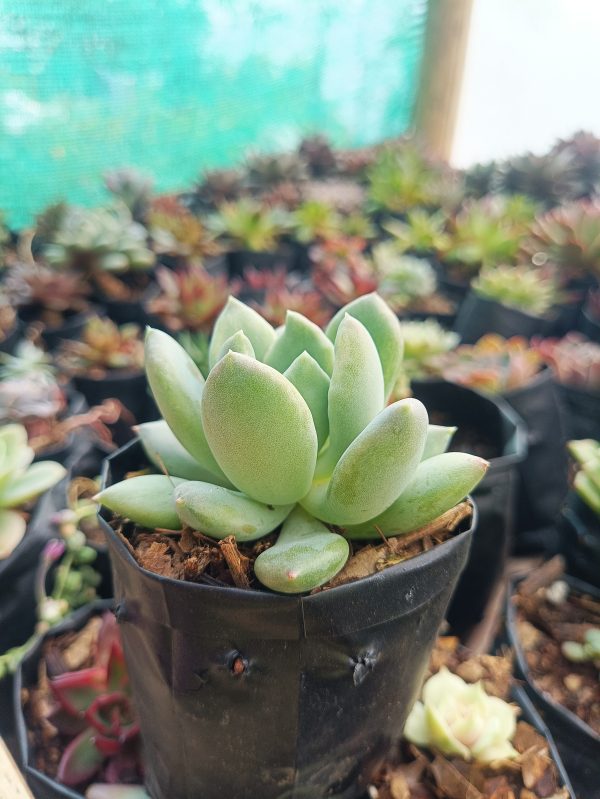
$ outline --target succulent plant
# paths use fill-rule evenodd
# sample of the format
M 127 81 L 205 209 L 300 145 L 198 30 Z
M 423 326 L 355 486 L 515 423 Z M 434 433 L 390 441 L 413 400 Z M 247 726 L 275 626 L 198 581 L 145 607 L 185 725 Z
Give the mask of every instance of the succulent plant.
M 446 380 L 493 394 L 500 394 L 515 390 L 527 385 L 536 377 L 543 363 L 539 353 L 529 345 L 528 340 L 522 337 L 514 337 L 506 339 L 496 334 L 486 334 L 475 345 L 462 345 L 453 350 L 429 360 L 427 367 L 430 373 L 440 375 Z
M 369 196 L 376 209 L 397 213 L 401 213 L 416 206 L 430 206 L 435 204 L 437 196 L 436 188 L 437 176 L 417 150 L 410 146 L 405 145 L 401 147 L 393 146 L 385 148 L 379 153 L 375 162 L 368 172 L 369 184 Z
M 48 720 L 60 731 L 72 738 L 59 759 L 57 780 L 64 785 L 75 787 L 88 783 L 99 775 L 112 778 L 113 783 L 122 783 L 135 774 L 136 782 L 141 781 L 141 768 L 139 738 L 139 728 L 130 693 L 128 676 L 115 617 L 111 612 L 103 615 L 96 642 L 93 665 L 77 671 L 65 672 L 49 679 L 49 688 L 57 705 Z
M 209 338 L 208 334 L 202 331 L 193 331 L 183 330 L 178 334 L 177 339 L 186 352 L 200 371 L 203 376 L 207 375 L 209 370 L 208 352 L 209 346 Z
M 442 210 L 432 213 L 420 207 L 407 211 L 406 221 L 390 220 L 383 224 L 384 229 L 391 234 L 397 247 L 403 251 L 412 252 L 418 255 L 425 255 L 446 250 L 450 244 L 450 240 L 445 230 L 447 219 L 446 213 Z
M 494 184 L 494 190 L 508 194 L 523 194 L 549 207 L 580 196 L 581 186 L 573 154 L 564 149 L 562 152 L 552 152 L 542 155 L 536 155 L 529 153 L 515 157 L 499 165 L 496 172 Z
M 193 210 L 215 209 L 226 203 L 234 202 L 239 199 L 242 192 L 242 173 L 235 169 L 215 169 L 204 172 L 188 202 Z
M 153 249 L 160 254 L 166 254 L 184 257 L 200 258 L 216 255 L 221 251 L 215 240 L 214 233 L 210 230 L 175 197 L 166 196 L 157 198 L 152 203 L 147 218 L 148 226 L 152 239 Z
M 0 380 L 5 381 L 30 376 L 34 373 L 48 381 L 54 382 L 55 369 L 52 364 L 51 356 L 28 339 L 24 339 L 17 344 L 14 354 L 0 353 Z
M 458 756 L 468 761 L 474 760 L 483 763 L 518 758 L 518 753 L 511 743 L 517 731 L 516 720 L 518 709 L 498 697 L 487 694 L 482 682 L 468 684 L 461 677 L 452 673 L 444 666 L 426 681 L 422 691 L 422 700 L 415 703 L 407 720 L 404 732 L 405 738 L 416 745 L 436 750 L 447 756 Z
M 57 326 L 61 324 L 66 312 L 80 312 L 88 308 L 88 297 L 90 293 L 90 287 L 84 276 L 79 272 L 53 268 L 34 262 L 27 263 L 19 262 L 12 267 L 6 277 L 4 287 L 7 295 L 14 304 L 21 306 L 33 306 L 39 309 L 39 319 L 50 326 Z
M 302 203 L 293 213 L 291 219 L 295 239 L 304 244 L 310 244 L 319 240 L 326 240 L 337 237 L 341 233 L 342 219 L 333 207 L 326 203 L 314 200 L 310 200 Z
M 39 214 L 35 218 L 35 239 L 45 243 L 51 242 L 62 226 L 68 212 L 68 205 L 63 201 L 59 201 L 48 206 Z
M 211 218 L 210 223 L 213 231 L 223 238 L 230 247 L 258 252 L 273 251 L 278 247 L 279 241 L 289 225 L 288 214 L 280 209 L 270 209 L 253 200 L 247 199 L 242 199 L 234 203 L 227 203 L 221 206 L 217 214 Z
M 600 628 L 591 628 L 586 631 L 583 643 L 572 641 L 567 641 L 562 644 L 561 651 L 565 658 L 574 663 L 592 662 L 600 669 Z
M 573 170 L 576 176 L 575 189 L 575 199 L 589 198 L 600 193 L 600 140 L 591 133 L 584 131 L 578 131 L 570 139 L 559 141 L 551 151 L 551 155 L 559 155 L 566 152 L 570 155 L 573 161 Z
M 315 134 L 303 138 L 298 148 L 298 153 L 306 164 L 311 175 L 321 177 L 335 172 L 336 164 L 336 155 L 327 137 L 321 134 Z
M 290 182 L 295 183 L 305 180 L 308 176 L 304 159 L 298 154 L 293 152 L 274 154 L 252 153 L 246 157 L 244 180 L 252 190 L 263 190 L 271 188 L 277 184 Z
M 456 347 L 460 339 L 457 333 L 446 330 L 434 319 L 428 319 L 421 321 L 404 321 L 401 326 L 404 343 L 404 356 L 401 373 L 394 389 L 394 396 L 408 396 L 411 380 L 425 376 L 429 371 L 431 363 L 439 356 Z
M 527 238 L 523 243 L 523 249 L 535 265 L 551 264 L 558 268 L 558 276 L 565 282 L 590 275 L 600 276 L 600 200 L 579 202 L 554 209 L 536 219 Z
M 260 300 L 253 300 L 250 304 L 264 318 L 271 324 L 276 327 L 284 324 L 286 315 L 288 310 L 300 313 L 311 321 L 320 326 L 324 326 L 332 316 L 332 310 L 325 301 L 321 293 L 282 267 L 271 270 L 258 270 L 248 266 L 244 272 L 244 283 L 241 290 L 248 289 L 252 292 L 262 296 Z
M 469 197 L 479 199 L 486 195 L 490 194 L 496 189 L 496 181 L 498 166 L 495 161 L 480 163 L 474 165 L 464 172 L 465 195 Z
M 34 451 L 28 446 L 27 431 L 21 424 L 6 424 L 0 428 L 0 560 L 8 558 L 25 535 L 26 527 L 26 518 L 20 510 L 62 479 L 66 472 L 63 466 L 53 461 L 39 461 L 33 465 Z
M 347 540 L 336 531 L 342 526 L 348 538 L 377 538 L 381 533 L 393 535 L 407 532 L 430 522 L 457 503 L 480 481 L 488 464 L 465 453 L 444 453 L 449 437 L 425 448 L 430 433 L 426 408 L 413 398 L 385 405 L 401 370 L 402 336 L 399 321 L 379 295 L 371 294 L 348 304 L 331 321 L 324 331 L 295 312 L 289 312 L 284 326 L 276 331 L 253 310 L 231 297 L 215 325 L 209 349 L 210 373 L 205 381 L 183 349 L 164 332 L 148 329 L 145 348 L 147 377 L 163 418 L 146 450 L 154 462 L 171 463 L 172 473 L 136 476 L 102 490 L 96 499 L 113 511 L 145 527 L 175 529 L 186 525 L 218 540 L 232 534 L 240 542 L 257 540 L 284 525 L 276 544 L 258 555 L 254 573 L 268 588 L 285 593 L 305 592 L 327 581 L 342 568 L 349 553 Z M 175 469 L 183 449 L 206 478 L 194 480 L 180 478 Z
M 154 181 L 152 177 L 133 167 L 122 167 L 105 172 L 103 177 L 106 188 L 129 209 L 134 220 L 144 222 L 150 205 L 154 186 Z
M 580 467 L 574 478 L 573 485 L 576 492 L 582 500 L 594 513 L 600 517 L 600 443 L 591 439 L 575 441 L 569 441 L 568 446 L 569 452 Z
M 346 177 L 353 178 L 361 182 L 366 182 L 369 168 L 375 163 L 377 156 L 377 147 L 365 147 L 346 150 L 336 150 L 337 170 L 339 174 Z
M 64 340 L 57 356 L 57 364 L 68 374 L 102 374 L 112 371 L 128 371 L 137 372 L 143 367 L 144 349 L 138 325 L 132 324 L 118 326 L 111 320 L 93 316 L 86 324 L 80 340 Z
M 133 220 L 129 211 L 123 204 L 109 208 L 87 209 L 71 206 L 66 207 L 58 227 L 49 243 L 43 249 L 43 253 L 48 262 L 57 267 L 78 269 L 87 274 L 100 270 L 117 273 L 135 270 L 146 270 L 154 264 L 155 256 L 148 248 L 146 242 L 147 234 L 145 228 Z
M 336 307 L 340 307 L 356 298 L 373 291 L 377 288 L 377 278 L 374 268 L 364 254 L 366 242 L 361 239 L 341 237 L 325 241 L 312 248 L 310 254 L 313 265 L 313 281 L 316 288 Z
M 493 300 L 505 306 L 516 309 L 534 316 L 544 316 L 559 301 L 560 296 L 554 276 L 551 272 L 523 265 L 513 266 L 502 265 L 482 269 L 472 283 L 472 289 L 479 295 L 487 299 Z
M 372 259 L 379 278 L 378 291 L 394 309 L 406 308 L 414 301 L 429 296 L 435 292 L 437 285 L 437 281 L 434 269 L 427 260 L 404 254 L 397 248 L 394 242 L 387 241 L 377 244 L 372 250 Z
M 229 292 L 229 285 L 226 277 L 222 275 L 212 275 L 199 263 L 193 262 L 182 268 L 174 270 L 159 266 L 156 271 L 156 279 L 161 291 L 148 302 L 148 311 L 156 316 L 171 330 L 209 331 L 214 320 L 226 303 Z
M 541 339 L 533 340 L 532 344 L 546 363 L 552 367 L 559 382 L 566 385 L 577 387 L 593 392 L 600 392 L 600 344 L 591 341 L 581 334 L 574 332 L 570 332 L 561 339 Z
M 330 179 L 326 180 L 310 181 L 302 186 L 302 194 L 305 201 L 313 201 L 326 204 L 343 214 L 354 214 L 360 212 L 363 207 L 366 197 L 365 189 L 354 181 L 341 178 Z

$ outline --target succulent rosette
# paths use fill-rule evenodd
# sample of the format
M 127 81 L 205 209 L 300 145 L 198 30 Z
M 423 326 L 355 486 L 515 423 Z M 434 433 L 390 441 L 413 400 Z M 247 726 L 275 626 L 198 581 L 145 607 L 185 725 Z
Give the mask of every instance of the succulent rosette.
M 242 302 L 230 297 L 215 325 L 209 348 L 209 372 L 206 380 L 180 345 L 166 333 L 148 328 L 145 344 L 145 365 L 148 381 L 164 420 L 139 426 L 139 434 L 148 457 L 164 474 L 138 476 L 104 489 L 97 499 L 116 513 L 146 527 L 178 529 L 186 525 L 217 539 L 232 535 L 240 542 L 254 541 L 282 527 L 277 542 L 259 555 L 254 568 L 259 581 L 271 589 L 287 593 L 304 592 L 324 583 L 342 568 L 349 554 L 348 539 L 375 538 L 409 532 L 432 521 L 465 497 L 485 474 L 487 462 L 466 453 L 445 453 L 450 437 L 446 429 L 429 425 L 426 408 L 414 398 L 387 403 L 402 366 L 402 332 L 396 316 L 376 293 L 352 301 L 335 316 L 324 331 L 300 314 L 289 310 L 284 325 L 276 329 Z

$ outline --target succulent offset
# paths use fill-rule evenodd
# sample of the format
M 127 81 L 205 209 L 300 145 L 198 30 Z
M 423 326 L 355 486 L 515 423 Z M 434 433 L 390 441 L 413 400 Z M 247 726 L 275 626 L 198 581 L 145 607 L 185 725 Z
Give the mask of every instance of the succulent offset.
M 120 515 L 149 528 L 179 529 L 186 525 L 217 539 L 232 535 L 240 542 L 257 540 L 284 525 L 276 544 L 259 555 L 254 573 L 268 588 L 285 593 L 304 592 L 324 583 L 342 568 L 349 553 L 347 538 L 371 538 L 408 532 L 430 523 L 465 497 L 484 475 L 488 463 L 466 453 L 444 453 L 450 438 L 428 423 L 427 410 L 418 400 L 408 399 L 386 404 L 402 368 L 402 332 L 397 318 L 377 294 L 360 297 L 338 312 L 324 331 L 298 313 L 289 312 L 284 326 L 276 330 L 248 306 L 231 297 L 216 322 L 209 348 L 210 371 L 206 381 L 177 342 L 162 331 L 148 329 L 145 346 L 145 373 L 164 420 L 138 427 L 148 457 L 164 474 L 138 476 L 106 488 L 97 500 Z

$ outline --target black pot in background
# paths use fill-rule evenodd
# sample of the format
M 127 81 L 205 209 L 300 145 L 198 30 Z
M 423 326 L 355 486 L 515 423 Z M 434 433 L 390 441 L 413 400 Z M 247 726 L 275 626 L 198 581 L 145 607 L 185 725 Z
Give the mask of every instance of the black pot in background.
M 23 330 L 22 329 L 22 324 L 17 317 L 14 327 L 7 333 L 5 337 L 0 343 L 0 352 L 13 355 L 17 345 L 21 339 Z
M 429 656 L 455 583 L 467 557 L 472 530 L 465 531 L 420 556 L 356 582 L 308 596 L 290 596 L 167 579 L 140 568 L 125 545 L 106 523 L 123 644 L 147 756 L 147 782 L 152 799 L 221 799 L 224 795 L 244 799 L 322 798 L 353 799 L 362 795 L 373 769 L 399 740 L 407 714 L 418 693 Z M 105 485 L 113 484 L 133 468 L 148 465 L 139 442 L 133 442 L 105 461 Z M 235 763 L 235 768 L 224 769 L 222 764 Z
M 468 293 L 470 285 L 468 281 L 462 281 L 450 278 L 444 271 L 444 267 L 440 265 L 437 269 L 438 277 L 438 288 L 443 295 L 460 307 Z
M 294 250 L 288 246 L 283 246 L 275 252 L 257 252 L 245 250 L 235 250 L 227 253 L 228 271 L 230 279 L 243 277 L 244 271 L 247 267 L 252 267 L 260 271 L 272 271 L 275 269 L 283 267 L 288 272 L 293 270 L 296 265 L 296 259 Z
M 569 573 L 595 586 L 600 588 L 600 518 L 583 501 L 573 490 L 569 495 L 559 522 L 559 548 L 561 553 L 566 559 Z
M 574 714 L 554 701 L 549 695 L 539 690 L 532 681 L 524 650 L 521 645 L 516 625 L 516 610 L 512 601 L 518 579 L 512 579 L 509 584 L 505 614 L 507 640 L 515 655 L 515 674 L 524 681 L 526 690 L 541 713 L 553 736 L 563 761 L 569 774 L 577 796 L 581 799 L 600 799 L 600 736 Z M 571 589 L 579 594 L 588 594 L 600 600 L 600 590 L 571 577 L 565 577 Z
M 544 368 L 532 382 L 525 386 L 505 394 L 504 398 L 523 420 L 527 428 L 528 456 L 518 467 L 517 509 L 514 548 L 519 553 L 554 550 L 556 545 L 556 532 L 554 526 L 567 492 L 567 472 L 568 462 L 566 450 L 565 423 L 559 391 L 550 369 Z
M 560 384 L 560 394 L 565 410 L 565 431 L 567 440 L 589 438 L 600 440 L 600 392 L 593 392 L 577 387 Z
M 471 290 L 459 309 L 454 328 L 461 337 L 462 344 L 475 344 L 485 333 L 495 333 L 507 338 L 517 335 L 523 336 L 528 339 L 535 335 L 548 336 L 552 329 L 553 319 L 533 316 L 516 309 L 505 306 L 493 300 L 484 298 Z
M 100 600 L 79 609 L 54 628 L 28 652 L 17 672 L 13 681 L 12 698 L 14 723 L 19 764 L 24 773 L 28 783 L 35 795 L 36 799 L 83 799 L 82 794 L 61 784 L 47 776 L 33 766 L 34 757 L 30 749 L 25 718 L 22 706 L 22 690 L 36 685 L 39 677 L 38 666 L 44 643 L 48 639 L 65 633 L 82 629 L 89 619 L 104 612 L 112 607 L 112 600 Z
M 83 331 L 87 322 L 92 314 L 92 308 L 79 312 L 67 313 L 64 323 L 61 325 L 52 327 L 44 325 L 41 330 L 41 337 L 46 347 L 49 351 L 53 351 L 57 349 L 63 340 L 78 339 Z M 39 320 L 40 316 L 41 310 L 38 306 L 21 306 L 19 309 L 19 317 L 26 326 Z
M 159 415 L 152 397 L 149 391 L 145 373 L 141 372 L 115 372 L 109 373 L 103 378 L 97 379 L 82 375 L 76 375 L 72 377 L 74 387 L 84 395 L 90 406 L 101 404 L 105 399 L 113 398 L 119 400 L 128 411 L 133 415 L 135 422 L 140 423 L 157 419 Z
M 487 604 L 497 582 L 501 578 L 512 541 L 514 529 L 517 480 L 517 469 L 527 455 L 526 430 L 521 420 L 503 399 L 489 397 L 465 387 L 440 380 L 412 382 L 413 395 L 424 403 L 433 422 L 458 427 L 452 449 L 465 450 L 488 459 L 491 463 L 487 474 L 473 493 L 479 512 L 479 524 L 475 533 L 467 565 L 460 578 L 451 602 L 447 617 L 454 633 L 463 637 L 483 618 Z M 471 440 L 461 444 L 461 432 L 469 430 L 474 440 L 487 443 L 486 450 L 476 451 Z

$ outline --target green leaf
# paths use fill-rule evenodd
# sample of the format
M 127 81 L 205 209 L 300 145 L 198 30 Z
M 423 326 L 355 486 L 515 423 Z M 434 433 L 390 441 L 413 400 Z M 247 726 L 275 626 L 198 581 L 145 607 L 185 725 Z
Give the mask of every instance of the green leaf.
M 24 426 L 19 424 L 7 424 L 0 428 L 0 489 L 14 475 L 24 470 L 34 461 L 34 450 L 28 446 L 27 432 Z
M 0 508 L 16 508 L 34 499 L 60 481 L 67 474 L 66 470 L 61 464 L 51 461 L 41 461 L 30 465 L 26 472 L 15 477 L 4 484 L 0 492 Z
M 174 489 L 184 481 L 179 478 L 160 475 L 143 475 L 134 477 L 115 484 L 101 491 L 93 498 L 99 503 L 107 507 L 118 515 L 149 529 L 162 528 L 172 530 L 181 529 L 181 523 L 176 510 L 174 495 Z
M 335 341 L 335 362 L 330 384 L 328 400 L 329 428 L 330 442 L 322 457 L 322 462 L 318 468 L 319 474 L 326 473 L 330 474 L 341 456 L 348 447 L 384 407 L 384 386 L 381 365 L 373 339 L 361 322 L 350 316 L 345 316 L 338 329 Z
M 255 357 L 254 349 L 249 339 L 242 330 L 238 330 L 235 334 L 226 339 L 216 357 L 215 362 L 220 360 L 230 351 L 244 354 L 250 357 Z
M 331 340 L 335 340 L 338 329 L 346 313 L 358 319 L 366 328 L 374 340 L 381 362 L 383 372 L 385 397 L 389 397 L 400 375 L 402 367 L 403 339 L 399 320 L 386 303 L 376 292 L 359 297 L 343 307 L 332 319 L 326 329 L 326 333 Z
M 142 786 L 123 785 L 103 784 L 94 784 L 89 787 L 85 794 L 85 799 L 151 799 Z
M 424 460 L 437 455 L 445 453 L 457 428 L 455 427 L 448 427 L 429 424 L 428 431 L 422 458 Z
M 431 522 L 462 500 L 484 477 L 489 464 L 485 460 L 469 454 L 457 452 L 452 452 L 434 456 L 421 462 L 409 484 L 394 503 L 385 511 L 377 517 L 364 524 L 346 527 L 346 533 L 351 539 L 368 538 L 377 538 L 379 534 L 376 527 L 386 535 L 402 534 L 413 531 Z
M 421 459 L 427 433 L 428 419 L 425 407 L 416 399 L 405 399 L 390 405 L 377 416 L 348 448 L 336 466 L 330 481 L 315 481 L 309 494 L 301 500 L 302 506 L 315 516 L 329 523 L 344 526 L 364 522 L 377 516 L 392 504 L 411 480 Z
M 175 505 L 180 518 L 183 523 L 211 537 L 219 539 L 232 535 L 239 541 L 253 541 L 266 535 L 280 525 L 289 513 L 294 505 L 277 506 L 267 505 L 253 500 L 238 492 L 206 483 L 193 481 L 181 484 L 175 491 Z
M 292 311 L 287 311 L 285 325 L 276 336 L 264 359 L 266 363 L 282 373 L 287 369 L 298 356 L 305 352 L 312 356 L 327 375 L 331 375 L 334 361 L 334 347 L 323 331 L 315 324 L 299 313 Z
M 231 483 L 224 477 L 217 477 L 195 460 L 192 456 L 181 444 L 170 429 L 165 419 L 137 425 L 136 431 L 140 438 L 145 452 L 147 456 L 160 472 L 166 470 L 169 475 L 189 480 L 198 480 L 231 487 Z
M 246 356 L 230 352 L 213 368 L 206 382 L 202 404 L 202 418 L 208 442 L 223 471 L 235 486 L 251 498 L 268 504 L 283 505 L 295 502 L 309 490 L 315 466 L 317 450 L 317 435 L 309 408 L 299 392 L 285 377 L 272 368 Z
M 337 574 L 346 563 L 349 553 L 349 543 L 341 536 L 332 532 L 323 524 L 297 506 L 284 523 L 276 544 L 260 554 L 254 564 L 255 574 L 261 583 L 272 590 L 284 593 L 300 593 L 309 591 L 325 583 Z
M 271 325 L 254 310 L 235 298 L 230 296 L 223 310 L 216 320 L 209 348 L 209 363 L 212 368 L 216 363 L 225 341 L 241 329 L 252 344 L 256 358 L 262 361 L 268 349 L 272 344 L 275 338 L 275 332 Z
M 0 562 L 11 555 L 25 535 L 26 529 L 26 523 L 24 518 L 16 512 L 9 510 L 0 510 Z
M 100 769 L 105 759 L 101 751 L 96 747 L 94 741 L 97 732 L 92 728 L 88 728 L 81 733 L 68 744 L 63 753 L 58 767 L 57 780 L 64 785 L 74 787 L 92 778 Z
M 296 358 L 288 369 L 284 372 L 284 376 L 297 388 L 310 409 L 317 434 L 319 450 L 323 446 L 329 434 L 328 405 L 328 394 L 330 383 L 329 378 L 313 357 L 306 352 L 304 352 Z
M 202 425 L 200 408 L 205 381 L 201 373 L 190 357 L 176 340 L 164 332 L 151 328 L 147 328 L 145 343 L 145 367 L 148 380 L 154 397 L 162 415 L 173 433 L 186 450 L 206 469 L 217 477 L 224 478 L 223 474 L 214 457 L 206 440 Z

